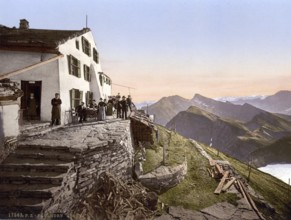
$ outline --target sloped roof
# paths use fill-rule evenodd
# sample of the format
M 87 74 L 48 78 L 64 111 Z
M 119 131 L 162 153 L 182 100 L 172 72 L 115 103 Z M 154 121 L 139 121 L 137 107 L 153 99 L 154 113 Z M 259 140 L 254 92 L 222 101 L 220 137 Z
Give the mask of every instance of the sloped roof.
M 58 51 L 57 49 L 58 45 L 70 39 L 81 35 L 91 30 L 87 28 L 80 30 L 57 30 L 35 29 L 26 29 L 8 28 L 4 26 L 0 26 L 0 49 L 7 50 L 13 50 L 36 51 L 57 53 Z

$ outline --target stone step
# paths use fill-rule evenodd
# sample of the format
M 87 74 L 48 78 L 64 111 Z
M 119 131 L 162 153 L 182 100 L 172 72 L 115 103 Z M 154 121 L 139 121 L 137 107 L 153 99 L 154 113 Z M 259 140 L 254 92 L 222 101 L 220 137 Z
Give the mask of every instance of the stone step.
M 3 199 L 12 199 L 25 198 L 29 198 L 34 199 L 32 198 L 39 199 L 48 199 L 52 197 L 52 193 L 49 191 L 43 191 L 45 190 L 39 191 L 34 191 L 36 190 L 31 191 L 17 190 L 12 190 L 6 191 L 2 189 L 0 189 L 0 200 Z
M 7 165 L 13 164 L 17 164 L 22 165 L 20 164 L 27 165 L 61 165 L 68 164 L 68 162 L 73 162 L 73 160 L 69 161 L 65 161 L 61 158 L 55 157 L 57 158 L 40 158 L 42 157 L 34 158 L 28 158 L 14 157 L 13 155 L 9 155 L 3 162 L 2 164 Z
M 36 190 L 41 191 L 39 190 L 49 191 L 53 193 L 59 189 L 59 186 L 57 186 L 54 184 L 40 184 L 34 183 L 18 184 L 0 183 L 0 187 L 2 191 L 13 191 L 17 190 L 30 191 Z
M 11 158 L 10 159 L 14 158 L 19 160 L 30 159 L 43 161 L 46 160 L 55 160 L 65 162 L 70 162 L 74 160 L 74 156 L 70 154 L 60 154 L 57 152 L 40 153 L 38 152 L 32 153 L 34 152 L 22 152 L 16 151 L 15 153 L 11 153 L 7 158 L 7 159 Z
M 10 198 L 8 199 L 0 199 L 0 207 L 7 206 L 5 207 L 18 206 L 42 206 L 45 201 L 47 201 L 47 199 L 35 198 Z
M 43 177 L 33 176 L 35 177 L 29 176 L 1 176 L 0 180 L 0 184 L 11 184 L 15 185 L 30 184 L 49 184 L 57 186 L 61 185 L 63 178 L 63 176 L 55 177 Z
M 34 164 L 30 165 L 20 164 L 0 164 L 0 175 L 1 177 L 1 173 L 9 173 L 17 175 L 17 174 L 24 175 L 28 175 L 26 174 L 33 175 L 36 173 L 43 173 L 45 174 L 50 173 L 58 175 L 62 173 L 66 173 L 70 166 L 69 162 L 68 164 L 60 165 L 44 165 Z
M 43 206 L 41 204 L 35 205 L 25 205 L 21 206 L 13 205 L 9 206 L 4 204 L 5 205 L 0 205 L 0 219 L 37 219 L 36 216 L 38 214 L 42 211 Z
M 53 172 L 21 172 L 23 171 L 15 172 L 1 172 L 0 170 L 0 179 L 2 176 L 9 177 L 16 177 L 14 176 L 23 177 L 27 176 L 34 177 L 58 177 L 62 176 L 63 173 Z
M 70 150 L 70 148 L 66 146 L 59 146 L 41 145 L 35 144 L 35 145 L 23 143 L 21 144 L 19 144 L 17 150 L 26 150 L 36 152 L 40 152 L 40 153 L 49 151 L 50 152 L 55 152 L 62 153 L 60 152 L 67 153 L 71 153 Z
M 50 122 L 44 122 L 40 123 L 30 124 L 22 125 L 20 128 L 20 132 L 23 133 L 27 133 L 33 131 L 35 131 L 41 129 L 50 127 Z

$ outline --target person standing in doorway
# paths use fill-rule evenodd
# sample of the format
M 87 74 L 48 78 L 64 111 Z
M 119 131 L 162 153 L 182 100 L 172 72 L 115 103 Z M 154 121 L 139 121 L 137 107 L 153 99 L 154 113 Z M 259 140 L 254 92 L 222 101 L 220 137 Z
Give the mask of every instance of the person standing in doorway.
M 27 107 L 28 105 L 27 111 L 28 119 L 31 120 L 35 120 L 37 115 L 37 106 L 38 108 L 36 101 L 35 96 L 34 98 L 34 93 L 30 93 L 30 97 L 29 98 L 28 103 Z
M 62 101 L 61 101 L 59 93 L 56 93 L 54 98 L 51 100 L 52 110 L 52 121 L 51 125 L 53 126 L 54 124 L 59 125 L 60 125 L 61 113 L 61 107 Z

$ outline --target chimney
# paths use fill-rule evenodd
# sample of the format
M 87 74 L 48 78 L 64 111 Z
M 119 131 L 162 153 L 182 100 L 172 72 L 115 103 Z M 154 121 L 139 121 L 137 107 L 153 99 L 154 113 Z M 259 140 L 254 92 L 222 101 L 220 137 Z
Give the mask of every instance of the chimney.
M 29 29 L 29 22 L 25 19 L 21 19 L 20 22 L 19 29 Z

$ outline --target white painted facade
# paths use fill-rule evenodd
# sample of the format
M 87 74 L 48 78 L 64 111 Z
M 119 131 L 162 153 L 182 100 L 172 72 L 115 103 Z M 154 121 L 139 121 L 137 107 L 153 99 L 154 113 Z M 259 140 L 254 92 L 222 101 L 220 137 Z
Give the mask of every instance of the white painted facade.
M 60 44 L 58 48 L 59 52 L 64 55 L 57 60 L 51 62 L 32 69 L 15 76 L 10 77 L 11 81 L 15 81 L 19 83 L 22 81 L 30 81 L 30 83 L 34 83 L 36 81 L 41 81 L 41 92 L 40 115 L 40 119 L 43 121 L 51 121 L 51 100 L 54 96 L 55 93 L 60 93 L 60 97 L 62 101 L 61 110 L 61 118 L 62 124 L 69 122 L 68 113 L 71 109 L 70 89 L 77 89 L 83 92 L 82 102 L 86 100 L 85 96 L 88 91 L 93 92 L 93 98 L 98 102 L 99 98 L 108 98 L 111 94 L 111 84 L 103 83 L 102 87 L 100 84 L 99 76 L 102 71 L 100 64 L 100 60 L 98 64 L 93 60 L 93 54 L 92 50 L 96 47 L 92 33 L 89 31 L 79 36 L 74 37 Z M 16 51 L 0 50 L 0 75 L 8 73 L 51 58 L 58 55 L 48 53 L 44 54 L 40 52 L 20 52 Z M 80 61 L 81 78 L 69 74 L 68 55 L 72 55 Z M 89 56 L 82 51 L 82 36 L 86 38 L 91 45 L 91 56 Z M 85 64 L 90 67 L 91 82 L 89 82 L 84 79 L 84 72 L 83 65 Z M 79 41 L 79 50 L 76 46 L 76 40 Z
M 0 145 L 2 145 L 5 137 L 15 137 L 19 135 L 19 125 L 18 121 L 19 117 L 19 102 L 17 101 L 10 101 L 8 102 L 4 101 L 0 101 Z

